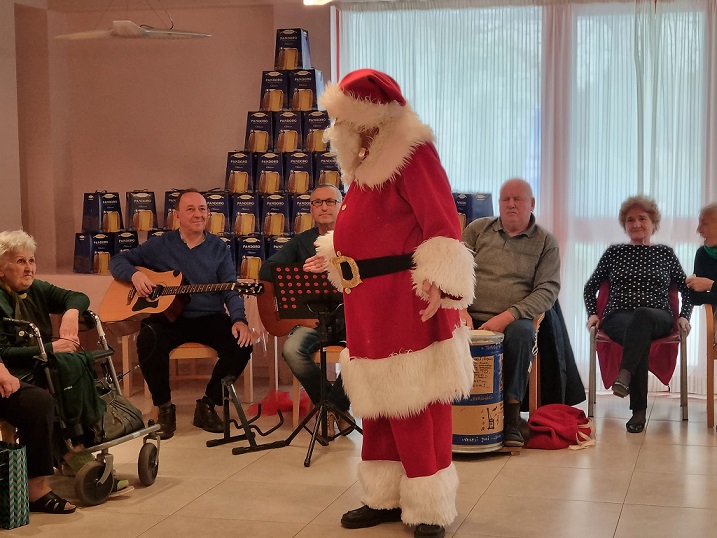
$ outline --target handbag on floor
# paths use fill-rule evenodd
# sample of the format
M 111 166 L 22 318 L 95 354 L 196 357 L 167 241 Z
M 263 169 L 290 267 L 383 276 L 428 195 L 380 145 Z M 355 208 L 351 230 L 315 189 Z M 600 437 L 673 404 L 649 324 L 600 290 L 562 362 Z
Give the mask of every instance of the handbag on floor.
M 100 393 L 100 398 L 106 403 L 106 409 L 104 414 L 100 420 L 94 428 L 95 438 L 95 444 L 101 443 L 113 440 L 144 428 L 144 422 L 142 412 L 124 396 L 111 389 L 107 383 L 102 381 L 98 383 L 98 390 Z
M 525 446 L 532 449 L 557 449 L 570 448 L 574 450 L 589 447 L 595 444 L 594 434 L 595 430 L 593 421 L 587 417 L 582 410 L 563 404 L 548 404 L 537 409 L 529 416 L 528 423 L 531 431 L 531 435 Z
M 29 504 L 26 450 L 22 445 L 0 441 L 0 528 L 11 529 L 29 524 Z

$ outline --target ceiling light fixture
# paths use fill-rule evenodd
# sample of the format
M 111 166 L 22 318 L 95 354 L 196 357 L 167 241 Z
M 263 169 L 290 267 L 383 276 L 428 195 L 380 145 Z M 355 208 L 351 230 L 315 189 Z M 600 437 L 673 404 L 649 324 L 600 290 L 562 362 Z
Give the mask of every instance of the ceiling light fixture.
M 101 39 L 114 38 L 140 38 L 163 39 L 182 39 L 206 37 L 210 37 L 210 34 L 191 31 L 179 30 L 174 30 L 174 22 L 168 11 L 162 6 L 160 0 L 157 1 L 164 11 L 170 22 L 170 28 L 158 28 L 146 25 L 139 25 L 129 20 L 116 20 L 112 21 L 112 28 L 108 30 L 94 30 L 78 32 L 56 36 L 57 38 L 73 40 Z M 110 1 L 99 20 L 101 20 L 111 5 L 113 0 Z M 145 0 L 148 6 L 158 15 L 156 9 L 149 4 L 149 0 Z

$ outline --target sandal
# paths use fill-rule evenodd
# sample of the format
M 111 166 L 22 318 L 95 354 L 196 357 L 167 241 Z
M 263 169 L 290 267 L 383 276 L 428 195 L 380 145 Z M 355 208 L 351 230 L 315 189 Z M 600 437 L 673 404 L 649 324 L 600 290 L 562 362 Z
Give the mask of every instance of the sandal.
M 625 384 L 618 380 L 616 380 L 611 387 L 613 394 L 621 398 L 625 398 L 630 392 L 629 386 Z
M 58 496 L 52 490 L 36 500 L 29 503 L 30 512 L 34 512 L 54 514 L 66 514 L 75 513 L 76 507 L 66 500 Z

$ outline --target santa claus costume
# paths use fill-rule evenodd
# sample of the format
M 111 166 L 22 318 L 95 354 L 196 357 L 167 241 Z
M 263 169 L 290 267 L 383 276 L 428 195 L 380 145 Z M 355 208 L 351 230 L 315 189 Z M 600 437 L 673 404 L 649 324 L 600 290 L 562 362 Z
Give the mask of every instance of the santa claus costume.
M 337 123 L 326 133 L 336 151 L 347 191 L 333 231 L 317 240 L 318 254 L 331 261 L 328 278 L 343 291 L 348 344 L 340 359 L 345 387 L 356 415 L 363 418 L 364 437 L 359 477 L 364 489 L 363 504 L 373 509 L 396 515 L 375 522 L 342 518 L 343 526 L 363 527 L 399 518 L 408 525 L 440 527 L 440 532 L 456 518 L 455 497 L 459 479 L 452 461 L 452 401 L 469 394 L 474 379 L 469 345 L 470 331 L 460 323 L 458 310 L 472 304 L 474 289 L 473 256 L 462 243 L 459 221 L 449 182 L 432 141 L 432 132 L 407 104 L 397 83 L 384 73 L 366 69 L 350 72 L 338 85 L 328 85 L 320 101 Z M 441 292 L 440 308 L 429 320 L 420 319 L 429 297 L 423 283 L 435 284 Z M 444 534 L 419 534 L 415 536 L 440 536 Z

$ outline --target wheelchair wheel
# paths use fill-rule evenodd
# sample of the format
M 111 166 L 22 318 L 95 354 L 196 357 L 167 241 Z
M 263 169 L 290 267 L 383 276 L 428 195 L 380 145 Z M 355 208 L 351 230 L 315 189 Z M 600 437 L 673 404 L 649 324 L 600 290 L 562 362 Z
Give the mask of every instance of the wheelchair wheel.
M 145 486 L 149 486 L 154 483 L 158 472 L 159 463 L 157 446 L 147 441 L 142 447 L 139 453 L 138 460 L 138 474 L 140 482 Z
M 75 484 L 75 491 L 81 503 L 86 506 L 92 506 L 100 504 L 106 500 L 110 495 L 113 484 L 113 477 L 110 475 L 104 483 L 99 482 L 106 465 L 96 461 L 85 464 L 76 475 Z

